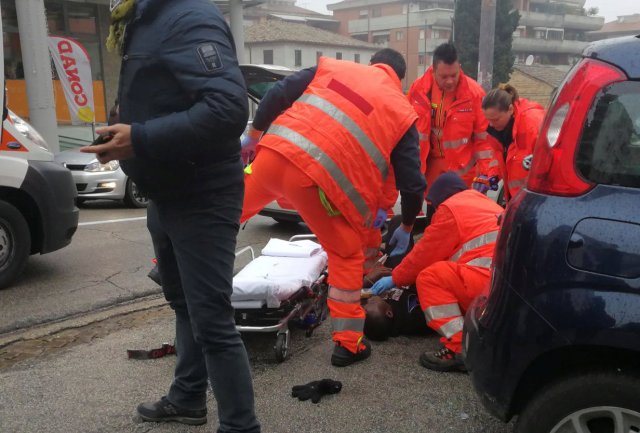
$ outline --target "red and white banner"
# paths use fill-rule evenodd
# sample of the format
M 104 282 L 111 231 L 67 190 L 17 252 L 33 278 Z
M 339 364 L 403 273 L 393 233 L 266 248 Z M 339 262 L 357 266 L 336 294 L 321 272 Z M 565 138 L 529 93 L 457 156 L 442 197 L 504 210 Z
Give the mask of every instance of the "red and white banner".
M 92 123 L 95 119 L 95 114 L 93 92 L 93 82 L 91 73 L 90 58 L 84 47 L 74 39 L 57 36 L 48 36 L 49 49 L 60 80 L 71 116 L 72 124 Z

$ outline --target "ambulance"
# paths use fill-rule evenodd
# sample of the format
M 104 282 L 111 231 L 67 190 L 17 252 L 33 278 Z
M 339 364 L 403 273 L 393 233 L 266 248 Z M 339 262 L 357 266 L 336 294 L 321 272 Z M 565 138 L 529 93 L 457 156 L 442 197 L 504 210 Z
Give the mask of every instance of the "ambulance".
M 6 104 L 5 85 L 0 87 L 0 99 L 3 103 L 0 146 L 0 289 L 8 287 L 24 270 L 29 256 L 35 254 L 45 254 L 69 245 L 78 225 L 78 210 L 75 206 L 76 188 L 70 171 L 55 161 L 54 156 L 43 139 L 33 127 L 8 109 Z M 0 76 L 4 76 L 4 64 L 0 61 Z M 3 47 L 0 43 L 0 58 L 3 58 Z

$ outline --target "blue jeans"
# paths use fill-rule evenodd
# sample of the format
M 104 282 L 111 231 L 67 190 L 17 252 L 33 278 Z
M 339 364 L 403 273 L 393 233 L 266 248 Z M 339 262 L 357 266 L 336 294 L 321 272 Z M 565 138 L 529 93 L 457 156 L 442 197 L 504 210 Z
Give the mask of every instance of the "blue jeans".
M 148 209 L 148 226 L 158 261 L 164 294 L 176 316 L 176 334 L 177 360 L 174 379 L 167 396 L 169 401 L 179 407 L 193 409 L 206 408 L 207 377 L 210 379 L 217 404 L 220 424 L 218 433 L 243 432 L 260 432 L 260 426 L 255 416 L 253 386 L 247 354 L 239 333 L 235 328 L 234 311 L 230 301 L 236 242 L 243 198 L 243 185 L 242 168 L 239 162 L 237 169 L 224 168 L 224 172 L 232 172 L 227 176 L 222 176 L 217 186 L 209 189 L 196 196 L 176 200 L 150 201 Z

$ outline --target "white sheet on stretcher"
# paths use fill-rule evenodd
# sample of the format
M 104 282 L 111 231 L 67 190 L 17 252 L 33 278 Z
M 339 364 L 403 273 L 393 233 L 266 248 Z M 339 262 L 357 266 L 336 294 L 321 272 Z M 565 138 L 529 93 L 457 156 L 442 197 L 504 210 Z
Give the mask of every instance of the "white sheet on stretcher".
M 321 252 L 309 257 L 278 257 L 262 255 L 254 259 L 233 278 L 233 294 L 231 298 L 237 308 L 247 301 L 266 301 L 267 308 L 278 308 L 281 302 L 288 298 L 303 286 L 309 287 L 318 277 L 327 264 L 327 253 Z

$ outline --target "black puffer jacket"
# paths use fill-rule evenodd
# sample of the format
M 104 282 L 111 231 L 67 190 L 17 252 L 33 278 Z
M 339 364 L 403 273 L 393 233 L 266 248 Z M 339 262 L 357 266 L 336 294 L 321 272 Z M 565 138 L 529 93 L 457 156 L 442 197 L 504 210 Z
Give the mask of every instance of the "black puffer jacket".
M 209 0 L 138 0 L 135 13 L 127 27 L 125 38 L 118 99 L 120 106 L 120 123 L 132 124 L 132 141 L 136 157 L 122 162 L 123 169 L 151 199 L 161 199 L 196 194 L 230 176 L 229 171 L 239 170 L 239 138 L 245 128 L 248 117 L 248 104 L 244 79 L 239 69 L 231 33 L 220 11 Z

